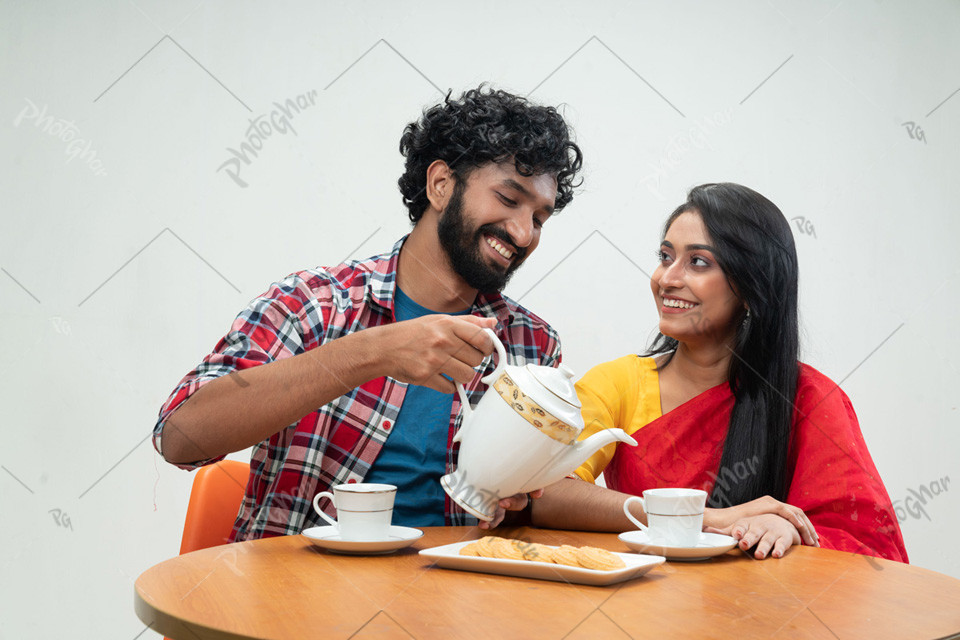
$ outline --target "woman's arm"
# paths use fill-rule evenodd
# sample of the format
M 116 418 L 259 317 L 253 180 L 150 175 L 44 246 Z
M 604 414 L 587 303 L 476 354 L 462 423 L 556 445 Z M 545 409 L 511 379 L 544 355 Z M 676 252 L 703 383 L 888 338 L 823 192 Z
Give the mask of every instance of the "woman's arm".
M 866 446 L 853 406 L 844 392 L 828 378 L 805 364 L 796 398 L 797 419 L 794 428 L 789 461 L 793 471 L 786 501 L 803 510 L 816 525 L 823 547 L 906 562 L 907 556 L 899 526 L 886 489 Z

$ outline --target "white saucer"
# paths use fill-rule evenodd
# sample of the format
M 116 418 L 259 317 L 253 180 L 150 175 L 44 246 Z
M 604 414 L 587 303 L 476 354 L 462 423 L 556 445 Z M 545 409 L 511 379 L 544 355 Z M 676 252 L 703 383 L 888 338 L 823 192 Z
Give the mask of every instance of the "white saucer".
M 671 546 L 653 542 L 645 531 L 638 530 L 621 533 L 618 537 L 631 549 L 640 553 L 665 556 L 668 560 L 693 561 L 703 560 L 723 554 L 737 546 L 737 540 L 730 536 L 712 533 L 702 533 L 698 544 L 694 547 Z
M 382 540 L 366 541 L 348 541 L 341 538 L 336 527 L 332 526 L 319 526 L 303 530 L 302 535 L 306 537 L 314 544 L 324 549 L 338 553 L 356 555 L 368 555 L 387 554 L 408 546 L 424 535 L 422 530 L 414 528 L 399 526 L 391 526 L 387 538 Z

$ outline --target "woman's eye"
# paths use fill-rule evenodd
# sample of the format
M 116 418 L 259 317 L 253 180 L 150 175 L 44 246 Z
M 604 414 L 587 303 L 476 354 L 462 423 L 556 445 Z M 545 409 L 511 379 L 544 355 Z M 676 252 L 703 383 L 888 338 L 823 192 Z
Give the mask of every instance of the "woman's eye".
M 698 267 L 707 267 L 710 263 L 705 259 L 699 256 L 694 256 L 691 260 L 691 264 Z
M 666 263 L 671 259 L 669 255 L 661 250 L 657 250 L 655 253 L 657 260 L 662 263 Z

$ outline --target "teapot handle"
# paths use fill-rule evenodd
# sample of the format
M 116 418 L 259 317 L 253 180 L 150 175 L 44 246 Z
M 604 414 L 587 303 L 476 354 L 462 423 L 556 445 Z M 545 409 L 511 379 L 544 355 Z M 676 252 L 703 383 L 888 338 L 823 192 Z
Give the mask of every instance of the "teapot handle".
M 497 336 L 494 331 L 488 328 L 482 330 L 487 333 L 493 341 L 498 360 L 497 365 L 493 372 L 482 378 L 481 381 L 488 384 L 497 378 L 502 371 L 506 367 L 507 361 L 505 349 L 502 343 Z M 461 422 L 461 426 L 457 433 L 453 438 L 453 442 L 460 442 L 467 426 L 467 419 L 472 415 L 473 411 L 463 385 L 457 382 L 456 387 L 464 414 L 464 418 Z

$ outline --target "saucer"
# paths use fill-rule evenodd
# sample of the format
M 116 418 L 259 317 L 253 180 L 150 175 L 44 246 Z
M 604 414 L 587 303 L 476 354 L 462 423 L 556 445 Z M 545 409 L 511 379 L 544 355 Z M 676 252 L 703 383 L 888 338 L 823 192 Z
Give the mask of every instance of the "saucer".
M 737 540 L 730 536 L 712 533 L 701 533 L 700 540 L 696 546 L 689 547 L 666 545 L 652 541 L 647 532 L 640 530 L 621 533 L 618 537 L 631 549 L 640 553 L 665 556 L 668 560 L 689 561 L 698 561 L 724 554 L 737 546 Z
M 318 547 L 340 554 L 363 555 L 370 555 L 387 554 L 408 546 L 424 535 L 422 530 L 414 528 L 399 526 L 391 526 L 387 538 L 381 540 L 365 541 L 348 541 L 341 538 L 336 527 L 332 526 L 319 526 L 306 529 L 301 533 Z

